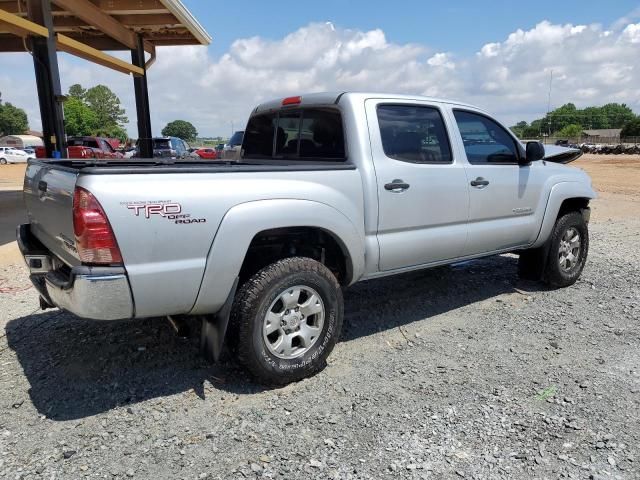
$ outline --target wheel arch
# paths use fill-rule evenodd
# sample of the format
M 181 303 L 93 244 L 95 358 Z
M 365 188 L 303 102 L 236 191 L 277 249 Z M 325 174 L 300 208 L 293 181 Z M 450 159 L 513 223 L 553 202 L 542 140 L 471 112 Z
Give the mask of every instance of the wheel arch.
M 347 247 L 340 237 L 332 231 L 322 227 L 314 226 L 288 226 L 268 229 L 257 232 L 251 240 L 240 270 L 240 280 L 241 284 L 252 275 L 264 267 L 279 260 L 286 258 L 300 256 L 311 258 L 322 263 L 330 269 L 341 285 L 348 285 L 353 278 L 353 260 Z
M 261 234 L 275 233 L 288 235 L 292 232 L 304 233 L 319 232 L 334 245 L 338 246 L 343 256 L 345 278 L 341 283 L 348 285 L 358 279 L 364 271 L 364 234 L 363 227 L 357 228 L 354 223 L 338 210 L 326 204 L 308 200 L 286 199 L 276 199 L 243 203 L 232 208 L 223 217 L 208 254 L 203 277 L 196 301 L 190 313 L 195 314 L 213 313 L 222 306 L 236 278 L 247 272 L 242 270 L 252 247 L 257 239 L 264 238 Z
M 580 182 L 561 182 L 553 186 L 550 192 L 540 230 L 537 239 L 530 248 L 536 248 L 541 246 L 546 242 L 550 235 L 557 218 L 561 215 L 571 211 L 581 211 L 589 208 L 589 202 L 596 197 L 595 191 L 589 186 Z

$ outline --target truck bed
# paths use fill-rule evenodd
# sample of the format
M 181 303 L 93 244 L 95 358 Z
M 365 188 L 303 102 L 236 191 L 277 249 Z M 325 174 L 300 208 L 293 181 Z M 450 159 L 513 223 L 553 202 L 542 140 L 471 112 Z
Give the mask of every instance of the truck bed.
M 84 265 L 77 250 L 73 216 L 74 190 L 81 188 L 91 193 L 100 204 L 109 221 L 122 256 L 124 268 L 133 293 L 136 317 L 189 313 L 194 308 L 217 231 L 223 221 L 234 217 L 239 223 L 229 223 L 236 233 L 228 233 L 223 237 L 231 240 L 239 255 L 231 254 L 230 246 L 223 246 L 224 262 L 242 263 L 245 253 L 237 244 L 241 241 L 251 242 L 241 234 L 269 218 L 264 230 L 281 226 L 315 224 L 321 217 L 348 225 L 349 232 L 346 236 L 356 242 L 364 238 L 363 223 L 364 207 L 362 179 L 354 164 L 331 162 L 276 161 L 243 163 L 202 161 L 116 160 L 71 159 L 30 161 L 25 176 L 24 193 L 31 233 L 57 259 L 70 270 Z M 222 275 L 223 268 L 219 262 L 215 275 L 215 287 L 224 291 L 223 303 L 230 288 L 225 282 L 233 276 Z M 298 201 L 315 208 L 314 212 L 296 217 L 294 206 Z M 207 312 L 217 311 L 219 301 L 209 286 Z M 171 211 L 164 211 L 164 205 L 170 205 Z

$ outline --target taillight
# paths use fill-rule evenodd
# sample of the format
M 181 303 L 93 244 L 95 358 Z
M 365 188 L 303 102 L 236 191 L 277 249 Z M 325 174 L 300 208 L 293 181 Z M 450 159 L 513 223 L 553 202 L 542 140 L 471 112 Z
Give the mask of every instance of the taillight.
M 73 209 L 73 222 L 76 245 L 82 263 L 99 264 L 122 264 L 122 257 L 114 235 L 106 215 L 96 198 L 84 188 L 76 187 L 74 192 Z

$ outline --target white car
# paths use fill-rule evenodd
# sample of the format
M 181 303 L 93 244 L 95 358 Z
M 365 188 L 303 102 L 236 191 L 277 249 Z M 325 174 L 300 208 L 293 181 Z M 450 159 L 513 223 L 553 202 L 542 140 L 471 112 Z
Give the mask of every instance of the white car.
M 36 158 L 34 157 L 36 156 L 27 154 L 25 151 L 17 149 L 13 147 L 0 147 L 0 164 L 4 165 L 10 163 L 26 163 L 30 159 Z

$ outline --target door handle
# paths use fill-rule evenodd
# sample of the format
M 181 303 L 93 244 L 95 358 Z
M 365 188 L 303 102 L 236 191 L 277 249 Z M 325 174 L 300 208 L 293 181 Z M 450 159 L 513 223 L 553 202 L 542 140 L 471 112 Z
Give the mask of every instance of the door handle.
M 470 185 L 474 187 L 483 188 L 489 185 L 490 182 L 482 177 L 477 177 L 476 179 L 471 181 Z
M 385 189 L 394 193 L 399 193 L 404 191 L 408 189 L 410 186 L 409 184 L 400 179 L 395 179 L 390 183 L 388 183 L 384 185 Z

